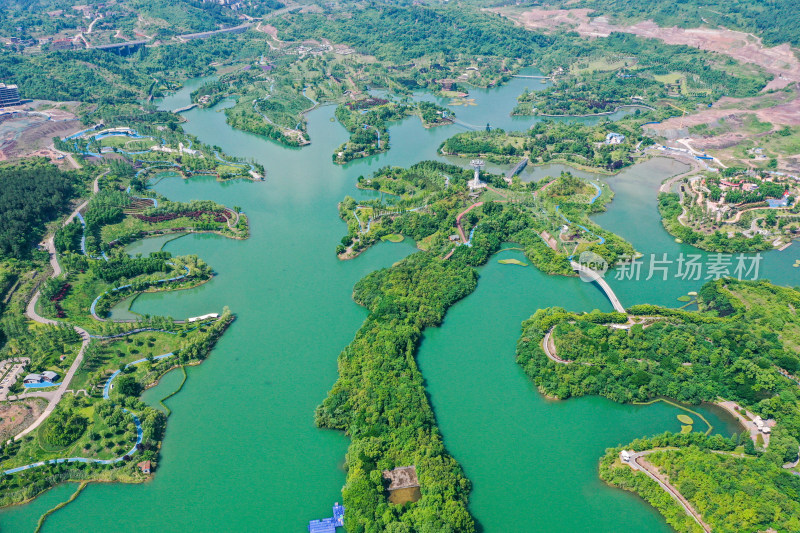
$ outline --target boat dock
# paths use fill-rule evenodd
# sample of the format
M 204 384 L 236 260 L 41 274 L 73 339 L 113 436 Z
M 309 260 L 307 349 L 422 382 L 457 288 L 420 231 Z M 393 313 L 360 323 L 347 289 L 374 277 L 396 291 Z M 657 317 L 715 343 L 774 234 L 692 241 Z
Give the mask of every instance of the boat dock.
M 309 533 L 335 533 L 337 527 L 344 527 L 344 517 L 345 507 L 336 502 L 333 507 L 333 517 L 309 521 L 308 529 Z

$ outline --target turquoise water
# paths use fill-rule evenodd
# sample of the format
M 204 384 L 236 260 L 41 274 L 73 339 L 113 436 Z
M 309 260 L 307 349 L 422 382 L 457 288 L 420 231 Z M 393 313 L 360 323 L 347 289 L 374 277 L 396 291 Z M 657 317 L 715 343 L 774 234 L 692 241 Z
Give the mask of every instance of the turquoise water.
M 341 167 L 331 164 L 331 152 L 349 136 L 341 125 L 330 121 L 334 107 L 322 107 L 308 114 L 311 146 L 291 150 L 225 126 L 224 115 L 215 109 L 186 111 L 186 130 L 229 154 L 258 160 L 268 170 L 266 182 L 163 179 L 153 188 L 173 200 L 209 199 L 243 208 L 251 223 L 251 238 L 241 242 L 214 235 L 189 235 L 164 245 L 173 254 L 197 254 L 218 273 L 211 281 L 193 290 L 141 295 L 133 305 L 134 312 L 186 317 L 221 311 L 227 304 L 238 318 L 203 365 L 188 370 L 189 378 L 182 392 L 168 401 L 172 410 L 158 470 L 152 481 L 142 485 L 90 485 L 76 502 L 51 517 L 43 531 L 304 531 L 309 520 L 328 516 L 346 478 L 342 466 L 349 439 L 341 433 L 317 429 L 312 414 L 336 379 L 336 357 L 364 320 L 366 311 L 351 301 L 352 286 L 361 278 L 414 252 L 413 242 L 381 243 L 352 261 L 340 262 L 333 251 L 347 227 L 337 216 L 337 202 L 346 195 L 363 196 L 355 187 L 356 178 L 388 165 L 407 165 L 436 156 L 439 143 L 465 127 L 457 125 L 427 129 L 413 116 L 391 126 L 391 151 Z M 521 322 L 539 308 L 557 304 L 571 310 L 612 309 L 599 288 L 574 278 L 546 276 L 535 269 L 496 264 L 496 256 L 481 270 L 477 291 L 452 308 L 442 326 L 426 332 L 418 358 L 446 445 L 475 485 L 470 508 L 486 532 L 531 531 L 670 531 L 660 515 L 635 496 L 603 485 L 597 477 L 597 462 L 604 449 L 645 434 L 679 429 L 676 408 L 661 404 L 645 407 L 619 405 L 597 397 L 554 402 L 543 399 L 513 360 Z M 659 181 L 682 170 L 681 164 L 659 158 L 606 179 L 617 195 L 608 212 L 594 217 L 597 222 L 631 240 L 642 253 L 694 251 L 676 243 L 663 229 L 654 206 Z M 472 91 L 478 106 L 454 108 L 463 122 L 517 129 L 528 127 L 534 119 L 507 116 L 515 98 L 531 81 L 516 79 L 503 88 Z M 635 282 L 610 280 L 625 305 L 647 302 L 675 305 L 677 296 L 698 288 L 701 282 Z M 57 492 L 51 491 L 31 504 L 0 512 L 0 529 L 27 530 Z M 779 283 L 794 283 L 797 271 L 790 268 L 800 246 L 765 255 L 764 271 Z M 157 387 L 144 395 L 151 404 L 176 387 L 181 374 L 173 372 Z M 196 80 L 160 104 L 169 110 L 187 104 L 189 93 L 203 80 Z M 718 432 L 734 431 L 729 419 L 703 408 Z M 133 253 L 144 253 L 159 243 L 144 242 L 127 248 Z M 543 171 L 530 167 L 531 179 L 541 179 Z M 563 167 L 552 165 L 548 170 L 558 174 Z M 523 258 L 511 251 L 499 256 Z

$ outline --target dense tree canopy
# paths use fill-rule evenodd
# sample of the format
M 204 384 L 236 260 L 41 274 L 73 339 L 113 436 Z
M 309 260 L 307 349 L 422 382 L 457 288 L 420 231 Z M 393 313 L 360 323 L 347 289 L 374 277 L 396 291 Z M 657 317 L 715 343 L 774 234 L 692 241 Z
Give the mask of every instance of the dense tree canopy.
M 45 225 L 56 218 L 66 210 L 69 200 L 76 196 L 80 191 L 81 178 L 78 174 L 61 171 L 56 167 L 40 159 L 19 164 L 0 167 L 0 258 L 6 256 L 22 258 L 28 256 L 32 245 L 41 239 Z
M 316 420 L 320 426 L 345 430 L 353 440 L 347 455 L 347 481 L 343 490 L 346 528 L 352 532 L 379 531 L 475 531 L 475 525 L 467 509 L 470 486 L 459 465 L 445 450 L 414 357 L 423 329 L 440 323 L 448 307 L 474 290 L 477 280 L 476 271 L 459 262 L 445 262 L 427 253 L 417 253 L 390 268 L 371 273 L 355 285 L 354 299 L 371 311 L 353 342 L 339 356 L 339 378 L 323 404 L 317 409 Z M 415 464 L 423 495 L 419 501 L 402 506 L 392 505 L 386 499 L 381 470 Z

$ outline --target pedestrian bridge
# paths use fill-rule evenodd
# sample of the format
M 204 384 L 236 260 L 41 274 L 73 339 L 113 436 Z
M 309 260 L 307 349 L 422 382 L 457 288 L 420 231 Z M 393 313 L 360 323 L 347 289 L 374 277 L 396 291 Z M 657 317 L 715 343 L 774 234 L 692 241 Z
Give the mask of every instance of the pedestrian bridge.
M 625 312 L 625 309 L 605 279 L 596 271 L 575 261 L 570 261 L 572 268 L 580 274 L 583 274 L 599 285 L 611 302 L 616 312 Z

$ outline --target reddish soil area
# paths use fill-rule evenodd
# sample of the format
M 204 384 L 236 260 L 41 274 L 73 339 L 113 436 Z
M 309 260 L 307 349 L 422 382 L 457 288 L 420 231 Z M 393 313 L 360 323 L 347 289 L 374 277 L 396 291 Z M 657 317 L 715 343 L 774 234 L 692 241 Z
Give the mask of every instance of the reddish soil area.
M 536 8 L 521 12 L 506 8 L 495 8 L 490 10 L 497 12 L 528 28 L 556 31 L 562 30 L 565 26 L 585 36 L 594 37 L 604 37 L 613 32 L 626 32 L 646 37 L 659 39 L 669 44 L 682 44 L 727 55 L 741 62 L 756 64 L 774 75 L 775 79 L 768 84 L 766 89 L 775 89 L 785 87 L 791 83 L 800 81 L 800 62 L 788 44 L 770 48 L 764 46 L 760 39 L 750 34 L 731 30 L 714 28 L 663 28 L 651 21 L 643 21 L 627 27 L 611 24 L 605 16 L 589 18 L 590 9 L 556 10 Z

